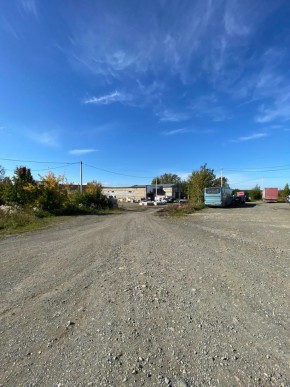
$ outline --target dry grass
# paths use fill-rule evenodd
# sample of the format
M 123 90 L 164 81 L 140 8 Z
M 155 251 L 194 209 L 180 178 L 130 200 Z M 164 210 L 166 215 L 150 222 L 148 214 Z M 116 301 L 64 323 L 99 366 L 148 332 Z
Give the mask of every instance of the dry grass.
M 0 211 L 0 235 L 7 234 L 11 234 L 20 233 L 37 230 L 51 226 L 58 222 L 63 221 L 63 217 L 55 217 L 51 216 L 45 217 L 40 217 L 35 214 L 32 210 L 26 210 L 20 209 L 20 210 L 8 213 L 6 212 Z

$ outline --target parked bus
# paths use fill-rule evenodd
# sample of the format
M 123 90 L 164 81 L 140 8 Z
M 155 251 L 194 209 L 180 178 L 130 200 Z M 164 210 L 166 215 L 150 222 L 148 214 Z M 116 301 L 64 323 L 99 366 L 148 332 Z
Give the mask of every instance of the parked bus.
M 225 207 L 231 205 L 233 202 L 233 193 L 231 188 L 223 187 L 209 187 L 204 189 L 204 197 L 205 205 L 209 206 L 220 207 Z

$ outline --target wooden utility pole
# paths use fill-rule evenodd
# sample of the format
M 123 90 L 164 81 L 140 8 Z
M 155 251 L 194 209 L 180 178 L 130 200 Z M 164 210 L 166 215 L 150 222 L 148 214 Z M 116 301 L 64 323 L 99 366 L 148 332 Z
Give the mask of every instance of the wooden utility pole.
M 82 189 L 83 185 L 82 178 L 82 161 L 80 161 L 80 192 L 81 194 L 83 190 Z

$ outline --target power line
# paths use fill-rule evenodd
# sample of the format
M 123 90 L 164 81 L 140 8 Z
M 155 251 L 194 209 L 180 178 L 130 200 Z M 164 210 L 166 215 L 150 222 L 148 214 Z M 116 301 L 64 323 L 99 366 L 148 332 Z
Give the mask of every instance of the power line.
M 64 164 L 69 165 L 78 164 L 78 162 L 63 162 L 65 161 L 60 162 L 54 161 L 42 161 L 28 160 L 12 159 L 4 158 L 0 158 L 0 160 L 10 161 L 19 162 L 35 163 L 44 164 Z
M 59 169 L 65 167 L 66 167 L 77 164 L 79 163 L 73 163 L 71 164 L 66 164 L 59 166 L 50 168 L 50 167 L 43 169 L 33 170 L 35 169 L 30 170 L 33 172 L 37 172 L 50 170 Z
M 290 170 L 290 166 L 288 165 L 286 169 L 285 167 L 287 166 L 273 167 L 271 169 L 263 168 L 254 168 L 236 169 L 230 169 L 226 168 L 225 167 L 226 171 L 235 172 L 241 172 L 248 173 L 255 172 L 253 173 L 270 172 L 274 172 L 279 171 Z
M 230 172 L 253 173 L 259 173 L 274 172 L 290 170 L 290 165 L 283 165 L 270 167 L 258 168 L 246 168 L 242 169 L 224 168 L 224 172 Z M 33 170 L 33 172 L 36 172 L 61 168 L 68 166 L 79 164 L 79 162 L 71 162 L 49 161 L 27 160 L 16 159 L 4 158 L 0 158 L 0 160 L 18 162 L 25 163 L 48 164 L 62 164 L 62 165 L 55 167 L 36 170 Z M 152 176 L 139 176 L 122 173 L 109 170 L 98 167 L 84 163 L 82 164 L 94 169 L 116 175 L 129 177 L 141 179 L 152 179 Z
M 143 176 L 138 176 L 125 174 L 112 171 L 100 168 L 84 163 L 82 164 L 92 168 L 102 171 L 117 175 L 129 177 L 139 178 L 144 179 L 152 179 L 152 175 L 151 177 L 145 176 L 147 177 Z

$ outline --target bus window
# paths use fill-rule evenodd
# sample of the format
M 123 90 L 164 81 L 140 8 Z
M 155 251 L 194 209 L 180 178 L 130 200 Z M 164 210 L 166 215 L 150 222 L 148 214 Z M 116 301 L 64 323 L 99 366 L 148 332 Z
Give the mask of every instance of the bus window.
M 220 192 L 220 187 L 208 187 L 210 188 L 206 188 L 206 194 L 219 194 Z

